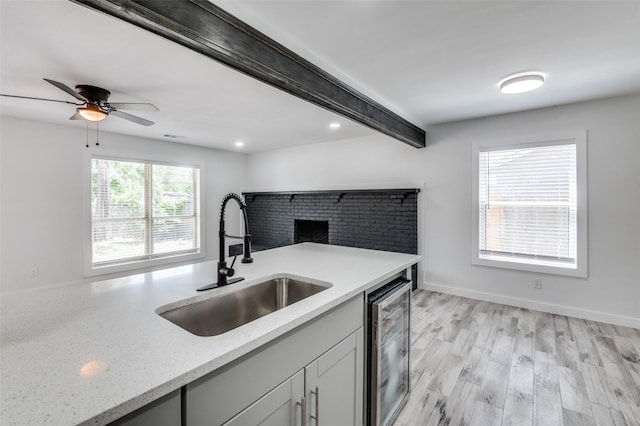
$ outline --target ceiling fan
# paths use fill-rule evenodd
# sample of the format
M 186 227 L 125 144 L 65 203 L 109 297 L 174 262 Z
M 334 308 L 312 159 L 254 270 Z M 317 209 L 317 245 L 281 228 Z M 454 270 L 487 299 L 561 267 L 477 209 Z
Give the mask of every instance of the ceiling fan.
M 109 103 L 108 100 L 111 93 L 107 90 L 99 87 L 81 84 L 75 86 L 75 90 L 62 83 L 50 79 L 44 78 L 45 81 L 74 97 L 83 103 L 23 96 L 2 94 L 0 96 L 57 102 L 65 103 L 80 106 L 76 109 L 76 113 L 69 118 L 73 120 L 102 121 L 108 114 L 139 124 L 146 126 L 150 126 L 155 123 L 146 119 L 130 114 L 126 113 L 120 110 L 160 111 L 155 105 L 148 103 Z

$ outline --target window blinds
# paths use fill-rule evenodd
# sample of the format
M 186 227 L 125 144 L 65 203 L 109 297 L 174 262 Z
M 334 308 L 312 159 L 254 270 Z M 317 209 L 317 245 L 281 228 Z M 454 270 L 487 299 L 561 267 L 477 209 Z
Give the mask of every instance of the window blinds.
M 531 145 L 516 148 L 480 149 L 479 156 L 479 244 L 480 258 L 506 257 L 546 261 L 571 267 L 576 264 L 577 239 L 576 160 L 576 143 L 557 144 Z

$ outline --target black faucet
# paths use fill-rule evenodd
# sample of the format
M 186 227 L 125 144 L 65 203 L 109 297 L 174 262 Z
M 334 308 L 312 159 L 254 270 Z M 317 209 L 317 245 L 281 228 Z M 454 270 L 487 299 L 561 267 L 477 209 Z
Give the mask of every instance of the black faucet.
M 242 263 L 252 263 L 253 259 L 251 256 L 251 236 L 249 232 L 248 222 L 246 210 L 246 205 L 242 200 L 240 196 L 234 193 L 229 193 L 223 199 L 221 206 L 219 228 L 219 251 L 220 257 L 217 266 L 217 282 L 200 287 L 196 291 L 202 291 L 238 282 L 245 278 L 239 277 L 228 279 L 233 276 L 235 272 L 233 266 L 236 260 L 235 256 L 231 266 L 227 266 L 225 254 L 225 237 L 243 239 L 243 257 L 241 260 Z M 240 208 L 243 213 L 244 223 L 244 236 L 242 237 L 227 235 L 225 229 L 225 211 L 226 205 L 231 198 L 239 204 Z

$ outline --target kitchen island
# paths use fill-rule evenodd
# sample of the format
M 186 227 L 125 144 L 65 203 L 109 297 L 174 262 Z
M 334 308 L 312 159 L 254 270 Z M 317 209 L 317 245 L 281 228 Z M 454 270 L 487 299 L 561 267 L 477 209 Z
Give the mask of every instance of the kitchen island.
M 257 252 L 253 264 L 236 264 L 236 276 L 245 276 L 245 281 L 199 294 L 195 289 L 216 279 L 216 261 L 206 262 L 91 283 L 79 283 L 1 295 L 0 341 L 2 425 L 47 424 L 107 424 L 216 371 L 295 330 L 403 271 L 420 260 L 420 256 L 308 243 Z M 204 337 L 195 336 L 158 315 L 156 309 L 188 299 L 193 302 L 224 294 L 256 283 L 271 276 L 284 274 L 331 284 L 330 288 L 280 310 L 218 336 Z

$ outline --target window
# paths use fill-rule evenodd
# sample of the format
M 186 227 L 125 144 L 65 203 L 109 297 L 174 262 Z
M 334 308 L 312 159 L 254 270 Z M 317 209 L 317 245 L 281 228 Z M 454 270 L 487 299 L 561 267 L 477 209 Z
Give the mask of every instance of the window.
M 199 189 L 200 169 L 196 166 L 185 166 L 133 160 L 121 160 L 93 157 L 91 161 L 91 267 L 93 271 L 115 266 L 107 271 L 129 269 L 163 263 L 168 259 L 175 261 L 200 252 L 200 240 Z
M 496 144 L 474 145 L 474 249 L 473 264 L 575 276 L 586 276 L 586 137 L 578 137 L 546 139 L 540 141 L 513 145 Z

